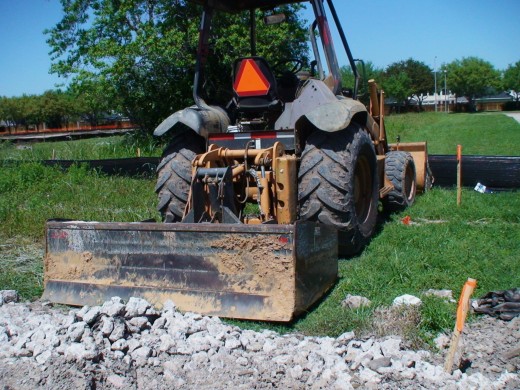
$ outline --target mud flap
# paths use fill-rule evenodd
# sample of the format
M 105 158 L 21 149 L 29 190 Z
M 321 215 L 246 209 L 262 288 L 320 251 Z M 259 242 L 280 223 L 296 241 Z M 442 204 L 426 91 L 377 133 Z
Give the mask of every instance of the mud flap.
M 293 225 L 197 224 L 129 223 L 64 222 L 48 221 L 46 227 L 45 287 L 43 298 L 52 302 L 73 305 L 98 305 L 113 296 L 118 296 L 126 300 L 132 296 L 143 297 L 160 309 L 166 300 L 172 300 L 180 310 L 230 318 L 288 322 L 306 310 L 334 284 L 337 276 L 337 232 L 332 228 L 310 222 L 298 222 Z

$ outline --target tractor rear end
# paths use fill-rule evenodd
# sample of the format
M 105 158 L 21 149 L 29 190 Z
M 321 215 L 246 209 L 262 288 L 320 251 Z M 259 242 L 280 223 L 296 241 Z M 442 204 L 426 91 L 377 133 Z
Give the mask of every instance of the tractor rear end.
M 399 209 L 413 204 L 416 191 L 429 189 L 426 144 L 388 146 L 384 125 L 384 102 L 374 82 L 370 84 L 371 105 L 369 111 L 358 99 L 359 77 L 331 0 L 326 1 L 339 32 L 356 79 L 353 90 L 342 90 L 340 72 L 327 21 L 324 0 L 310 0 L 317 19 L 311 24 L 309 34 L 315 58 L 307 71 L 301 59 L 284 58 L 284 70 L 276 72 L 264 58 L 257 55 L 255 41 L 255 7 L 275 6 L 296 1 L 214 1 L 194 0 L 204 5 L 194 82 L 194 105 L 174 113 L 158 126 L 154 134 L 172 136 L 158 169 L 157 191 L 163 223 L 48 222 L 44 297 L 54 302 L 78 305 L 97 304 L 114 295 L 122 297 L 140 296 L 159 306 L 169 298 L 182 310 L 234 318 L 275 321 L 288 321 L 307 310 L 329 290 L 336 280 L 338 255 L 343 257 L 358 253 L 369 241 L 375 231 L 379 200 L 389 209 Z M 250 10 L 251 34 L 251 54 L 237 59 L 232 66 L 232 100 L 216 106 L 206 104 L 200 93 L 203 84 L 205 59 L 209 49 L 212 14 L 217 10 L 236 12 Z M 264 20 L 284 21 L 282 15 L 270 14 Z M 327 71 L 321 62 L 320 55 L 326 56 Z M 318 38 L 323 46 L 318 51 Z

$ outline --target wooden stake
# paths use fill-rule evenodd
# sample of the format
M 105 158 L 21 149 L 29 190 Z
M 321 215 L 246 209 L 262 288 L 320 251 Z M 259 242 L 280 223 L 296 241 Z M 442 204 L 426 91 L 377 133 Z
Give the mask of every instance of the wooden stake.
M 448 354 L 446 359 L 444 368 L 446 372 L 450 373 L 453 365 L 454 358 L 465 322 L 469 308 L 469 300 L 476 286 L 477 281 L 469 277 L 463 287 L 459 301 L 458 305 L 457 312 L 456 322 L 452 337 Z
M 141 153 L 140 148 L 137 148 L 137 157 L 141 157 Z
M 462 184 L 461 167 L 462 147 L 461 145 L 457 145 L 457 205 L 460 206 L 461 204 L 461 198 Z

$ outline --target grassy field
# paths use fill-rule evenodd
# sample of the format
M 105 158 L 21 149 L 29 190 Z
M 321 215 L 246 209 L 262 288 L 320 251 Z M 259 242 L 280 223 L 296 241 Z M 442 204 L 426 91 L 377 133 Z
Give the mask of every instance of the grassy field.
M 317 335 L 337 335 L 350 329 L 359 333 L 400 333 L 417 346 L 431 339 L 437 331 L 453 327 L 455 304 L 422 295 L 427 289 L 452 289 L 456 299 L 464 282 L 469 276 L 478 279 L 477 297 L 490 290 L 520 287 L 520 194 L 516 192 L 492 194 L 481 194 L 468 189 L 463 191 L 462 205 L 457 208 L 455 191 L 446 189 L 435 189 L 418 198 L 414 206 L 400 214 L 395 214 L 381 220 L 378 233 L 362 254 L 349 260 L 340 260 L 340 279 L 331 292 L 307 314 L 288 326 L 268 325 L 249 322 L 237 322 L 241 327 L 274 329 L 282 332 L 295 331 Z M 42 270 L 44 223 L 47 218 L 68 218 L 109 221 L 137 221 L 159 217 L 155 210 L 154 179 L 106 176 L 77 165 L 66 171 L 43 166 L 34 161 L 53 153 L 63 159 L 130 157 L 140 145 L 138 139 L 115 137 L 70 142 L 50 142 L 33 144 L 31 149 L 18 149 L 14 144 L 0 143 L 0 289 L 18 289 L 26 299 L 38 298 L 42 291 Z M 501 114 L 447 114 L 424 113 L 388 117 L 389 139 L 400 133 L 402 142 L 428 139 L 431 154 L 452 154 L 457 143 L 464 144 L 466 154 L 506 155 L 520 155 L 520 124 Z M 406 293 L 419 296 L 425 301 L 420 309 L 391 312 L 387 308 L 395 297 Z M 370 307 L 353 310 L 342 308 L 341 303 L 347 294 L 363 295 L 373 301 Z M 159 155 L 161 150 L 145 138 L 142 149 L 149 155 Z M 12 159 L 27 161 L 19 165 L 1 164 Z M 402 218 L 407 215 L 411 218 L 411 225 L 402 224 Z
M 399 134 L 401 142 L 427 141 L 429 153 L 434 154 L 455 154 L 457 145 L 461 144 L 463 148 L 463 153 L 467 155 L 491 155 L 514 156 L 520 155 L 520 124 L 514 119 L 500 113 L 452 114 L 428 112 L 423 113 L 414 113 L 402 115 L 393 115 L 386 117 L 387 135 L 388 142 L 394 142 Z
M 0 143 L 0 161 L 21 160 L 28 161 L 49 160 L 53 158 L 60 160 L 87 160 L 136 157 L 139 149 L 141 157 L 160 156 L 162 151 L 162 146 L 159 141 L 151 136 L 145 135 L 138 133 L 128 133 L 122 136 L 117 136 L 87 139 L 71 141 L 44 141 L 32 143 L 25 143 L 19 144 L 15 147 L 7 142 Z

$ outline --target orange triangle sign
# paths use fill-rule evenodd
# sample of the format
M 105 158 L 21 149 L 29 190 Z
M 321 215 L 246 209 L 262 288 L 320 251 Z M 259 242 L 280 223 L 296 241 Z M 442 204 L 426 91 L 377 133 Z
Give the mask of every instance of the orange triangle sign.
M 241 61 L 237 77 L 236 78 L 233 87 L 238 96 L 242 97 L 253 96 L 262 96 L 267 94 L 271 85 L 253 59 L 245 59 Z

